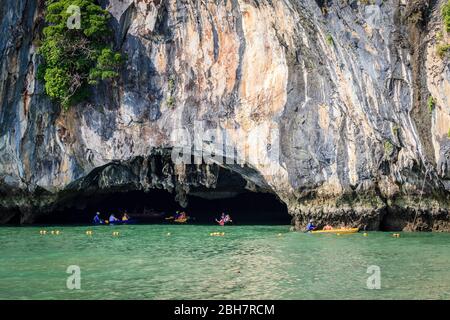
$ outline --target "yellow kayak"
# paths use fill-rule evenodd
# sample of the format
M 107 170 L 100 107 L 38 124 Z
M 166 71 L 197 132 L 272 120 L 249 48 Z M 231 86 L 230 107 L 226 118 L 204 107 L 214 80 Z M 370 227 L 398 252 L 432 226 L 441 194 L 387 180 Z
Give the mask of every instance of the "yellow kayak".
M 190 217 L 175 219 L 175 217 L 171 216 L 172 217 L 168 217 L 164 219 L 170 221 L 177 223 L 186 223 L 190 218 Z
M 174 222 L 179 223 L 186 223 L 188 221 L 189 217 L 181 219 L 177 219 L 173 220 Z
M 323 230 L 311 231 L 311 233 L 316 234 L 328 233 L 335 234 L 346 234 L 357 233 L 359 230 L 359 228 L 344 228 L 346 229 L 341 229 Z

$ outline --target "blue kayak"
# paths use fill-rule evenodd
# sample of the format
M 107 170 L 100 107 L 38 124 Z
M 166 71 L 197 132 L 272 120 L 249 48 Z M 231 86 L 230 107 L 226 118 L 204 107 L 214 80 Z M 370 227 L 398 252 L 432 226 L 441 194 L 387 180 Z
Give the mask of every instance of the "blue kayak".
M 137 220 L 133 219 L 131 219 L 124 221 L 119 221 L 111 222 L 108 224 L 117 225 L 122 225 L 133 224 L 137 223 Z
M 131 219 L 124 221 L 120 220 L 112 222 L 106 223 L 107 222 L 97 223 L 92 223 L 95 225 L 106 225 L 104 226 L 112 225 L 121 225 L 136 224 L 137 222 L 137 220 L 135 219 Z

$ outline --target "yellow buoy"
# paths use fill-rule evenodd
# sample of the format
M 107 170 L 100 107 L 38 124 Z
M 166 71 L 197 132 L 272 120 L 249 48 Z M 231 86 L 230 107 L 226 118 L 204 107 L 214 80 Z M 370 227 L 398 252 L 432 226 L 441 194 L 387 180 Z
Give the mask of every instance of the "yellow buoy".
M 338 233 L 335 235 L 339 236 L 342 234 Z
M 214 233 L 210 233 L 210 236 L 225 236 L 225 232 L 212 232 Z
M 169 232 L 168 231 L 167 236 L 170 236 L 172 234 Z
M 397 234 L 393 234 L 393 237 L 399 238 L 400 236 L 400 234 L 396 233 Z
M 60 231 L 58 230 L 56 230 L 55 233 L 56 235 L 60 235 Z
M 115 236 L 119 236 L 119 232 L 115 231 L 115 233 L 114 231 L 112 235 Z
M 367 233 L 363 233 L 363 236 L 366 237 L 369 235 Z

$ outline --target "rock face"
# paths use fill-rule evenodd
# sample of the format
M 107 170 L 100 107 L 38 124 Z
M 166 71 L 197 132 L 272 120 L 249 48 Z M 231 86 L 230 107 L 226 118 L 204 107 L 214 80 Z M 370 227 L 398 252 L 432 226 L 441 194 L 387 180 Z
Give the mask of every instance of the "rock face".
M 187 205 L 187 196 L 200 187 L 213 193 L 222 168 L 237 174 L 247 181 L 246 188 L 256 192 L 272 192 L 287 205 L 295 227 L 300 228 L 313 216 L 319 224 L 351 225 L 369 229 L 450 230 L 449 209 L 450 172 L 450 66 L 448 58 L 439 58 L 435 51 L 440 41 L 450 41 L 450 37 L 444 32 L 440 8 L 446 1 L 406 0 L 362 1 L 264 0 L 183 1 L 179 0 L 106 0 L 101 3 L 112 13 L 116 47 L 128 56 L 119 81 L 93 87 L 91 99 L 64 112 L 43 94 L 43 84 L 36 81 L 36 69 L 40 61 L 35 48 L 43 25 L 43 0 L 1 0 L 0 12 L 0 221 L 33 222 L 36 217 L 68 203 L 75 195 L 88 191 L 167 189 L 182 205 Z M 202 163 L 176 163 L 171 155 L 182 139 L 196 141 L 194 151 L 205 156 Z M 249 155 L 235 162 L 220 163 L 217 156 L 226 155 L 220 137 L 237 148 L 239 154 Z M 427 105 L 430 96 L 436 103 L 430 110 Z

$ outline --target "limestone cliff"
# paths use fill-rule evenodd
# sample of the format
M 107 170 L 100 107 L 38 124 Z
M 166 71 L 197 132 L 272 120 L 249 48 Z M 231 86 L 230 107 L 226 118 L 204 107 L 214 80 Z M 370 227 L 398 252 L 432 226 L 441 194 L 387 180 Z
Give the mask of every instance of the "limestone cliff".
M 104 0 L 101 4 L 112 13 L 116 48 L 128 56 L 119 81 L 102 84 L 93 89 L 90 100 L 63 112 L 43 94 L 43 85 L 36 80 L 36 70 L 40 60 L 35 51 L 43 24 L 43 0 L 1 0 L 0 8 L 0 221 L 7 222 L 18 217 L 22 223 L 34 222 L 35 217 L 70 203 L 76 193 L 161 188 L 171 191 L 181 204 L 186 205 L 186 196 L 200 185 L 214 193 L 220 166 L 237 173 L 247 181 L 247 188 L 257 192 L 272 192 L 287 205 L 295 226 L 300 229 L 311 216 L 318 221 L 377 229 L 381 227 L 420 230 L 449 230 L 450 151 L 450 59 L 438 57 L 436 51 L 439 41 L 450 41 L 450 36 L 443 31 L 441 11 L 444 0 L 385 0 L 365 1 L 339 0 Z M 238 164 L 208 164 L 176 165 L 169 156 L 175 142 L 171 137 L 180 128 L 192 129 L 199 124 L 203 131 L 216 128 L 246 152 L 268 158 L 271 146 L 257 141 L 271 141 L 273 132 L 279 132 L 279 158 L 263 162 L 248 159 Z M 204 139 L 195 152 L 208 150 L 221 155 L 223 150 L 217 143 Z M 256 142 L 250 132 L 260 126 Z M 427 105 L 430 96 L 436 103 L 430 111 Z

